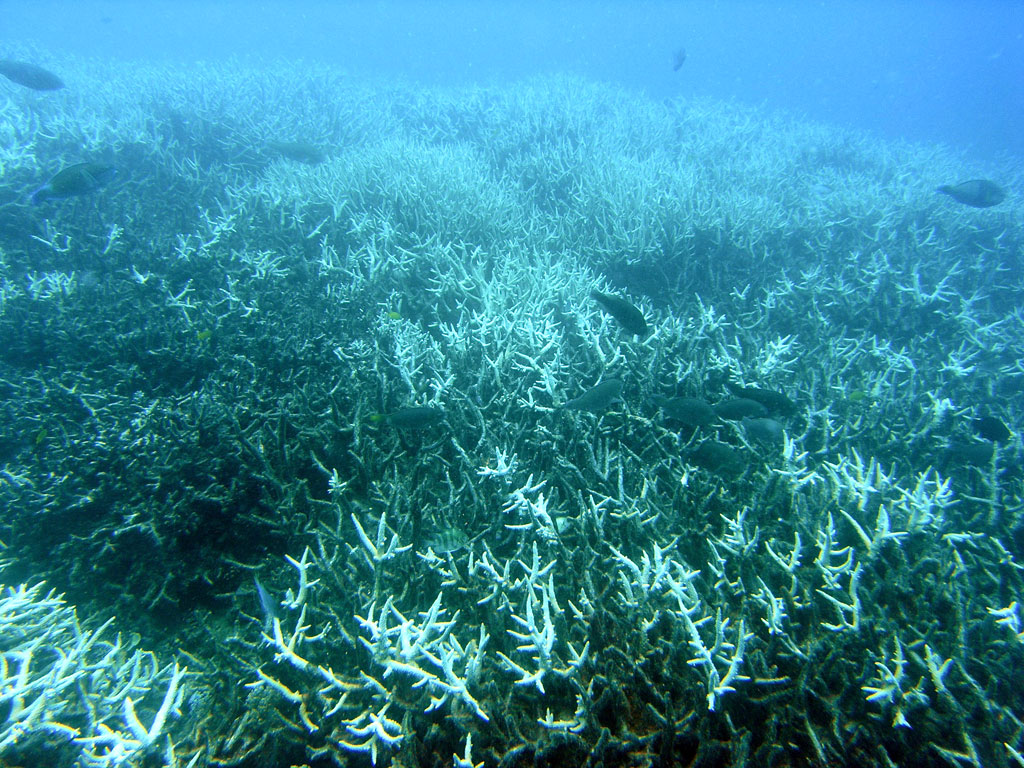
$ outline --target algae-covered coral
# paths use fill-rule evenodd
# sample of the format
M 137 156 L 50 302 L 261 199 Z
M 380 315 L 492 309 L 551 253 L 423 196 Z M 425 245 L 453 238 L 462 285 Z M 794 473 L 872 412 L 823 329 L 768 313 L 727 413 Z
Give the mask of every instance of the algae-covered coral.
M 50 644 L 65 661 L 33 676 L 28 660 L 47 623 L 31 620 L 34 591 L 9 592 L 4 641 L 3 759 L 25 765 L 336 765 L 1024 765 L 1024 703 L 1013 671 L 1024 663 L 1021 566 L 1022 214 L 1014 194 L 992 209 L 955 208 L 935 187 L 982 171 L 1020 190 L 1014 167 L 972 168 L 949 150 L 886 142 L 726 103 L 658 102 L 589 81 L 553 77 L 493 88 L 447 90 L 360 81 L 311 66 L 216 64 L 180 69 L 69 61 L 76 83 L 43 101 L 17 91 L 0 95 L 5 196 L 0 284 L 0 507 L 6 583 L 45 581 L 99 625 L 106 621 L 147 651 L 110 658 L 108 674 L 132 679 L 58 707 L 103 658 Z M 32 207 L 26 197 L 57 169 L 77 161 L 116 166 L 118 179 L 91 194 Z M 591 298 L 594 291 L 620 297 L 644 317 L 645 334 L 628 333 Z M 266 149 L 295 136 L 329 149 L 314 165 Z M 600 408 L 560 408 L 601 381 L 617 384 Z M 996 443 L 976 434 L 976 419 L 999 419 L 1012 434 Z M 709 416 L 681 423 L 663 405 L 676 401 Z M 411 426 L 382 413 L 431 414 Z M 131 657 L 150 665 L 132 677 Z

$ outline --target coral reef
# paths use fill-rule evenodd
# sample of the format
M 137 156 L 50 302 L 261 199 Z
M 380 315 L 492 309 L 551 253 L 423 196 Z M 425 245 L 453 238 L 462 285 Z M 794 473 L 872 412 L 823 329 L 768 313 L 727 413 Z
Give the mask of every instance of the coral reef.
M 946 149 L 891 142 L 725 103 L 664 103 L 575 78 L 544 78 L 509 86 L 450 90 L 366 81 L 298 64 L 116 67 L 104 61 L 68 61 L 75 85 L 50 94 L 0 93 L 0 155 L 7 193 L 0 211 L 0 524 L 6 584 L 46 582 L 77 607 L 78 614 L 36 585 L 4 592 L 0 756 L 14 766 L 43 754 L 51 765 L 446 766 L 1024 765 L 1024 702 L 1014 671 L 1024 663 L 1024 534 L 1021 463 L 1024 236 L 1018 167 L 975 169 Z M 118 177 L 88 194 L 30 205 L 28 195 L 62 166 L 85 161 L 115 165 Z M 934 188 L 983 170 L 1012 193 L 990 209 L 952 207 Z M 591 295 L 618 296 L 643 317 L 644 334 L 628 333 Z M 601 382 L 614 382 L 615 396 L 583 410 L 563 406 Z M 319 162 L 300 162 L 273 148 L 287 141 L 316 147 Z M 706 408 L 693 424 L 674 418 L 670 397 Z M 1000 419 L 1010 436 L 991 440 L 977 434 L 977 419 Z M 755 419 L 730 417 L 735 392 L 758 405 Z

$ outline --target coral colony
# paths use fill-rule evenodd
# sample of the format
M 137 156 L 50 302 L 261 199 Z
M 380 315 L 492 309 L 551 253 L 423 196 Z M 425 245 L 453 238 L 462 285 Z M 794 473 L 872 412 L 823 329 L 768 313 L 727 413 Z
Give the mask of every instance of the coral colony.
M 52 69 L 76 72 L 73 88 L 0 90 L 0 154 L 5 188 L 0 249 L 0 512 L 4 589 L 0 601 L 0 761 L 9 766 L 675 766 L 1024 766 L 1024 533 L 1021 416 L 1024 411 L 1024 228 L 1019 167 L 976 168 L 951 150 L 895 142 L 707 101 L 661 103 L 581 79 L 541 78 L 502 88 L 443 90 L 357 80 L 317 66 L 220 64 L 178 68 L 64 60 Z M 81 162 L 111 178 L 70 187 L 56 175 Z

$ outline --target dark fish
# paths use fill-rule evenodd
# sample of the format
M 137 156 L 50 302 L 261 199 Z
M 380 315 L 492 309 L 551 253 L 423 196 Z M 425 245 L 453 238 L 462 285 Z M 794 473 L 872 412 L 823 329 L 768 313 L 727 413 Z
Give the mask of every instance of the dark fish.
M 323 162 L 326 156 L 324 152 L 316 146 L 305 142 L 272 141 L 267 144 L 270 149 L 291 160 L 313 165 Z
M 720 476 L 731 476 L 740 475 L 747 464 L 744 454 L 728 444 L 712 440 L 707 440 L 699 445 L 687 458 L 694 464 L 703 468 L 707 469 Z
M 656 394 L 651 400 L 662 410 L 665 416 L 688 426 L 697 427 L 711 425 L 717 421 L 717 415 L 713 407 L 705 401 L 699 398 L 681 397 L 667 398 Z
M 716 414 L 723 419 L 732 420 L 739 420 L 745 418 L 762 418 L 768 415 L 767 407 L 756 401 L 748 398 L 739 397 L 717 403 L 714 407 Z
M 948 195 L 958 202 L 972 207 L 983 208 L 994 206 L 1002 202 L 1006 197 L 1006 192 L 994 182 L 984 179 L 976 179 L 953 185 L 938 186 L 937 191 Z
M 685 62 L 687 55 L 685 48 L 679 47 L 673 54 L 673 71 L 678 71 Z
M 45 91 L 62 89 L 65 85 L 59 77 L 51 72 L 36 65 L 24 62 L 9 60 L 0 60 L 0 74 L 15 83 L 34 90 Z
M 592 413 L 598 413 L 604 411 L 613 403 L 621 400 L 621 393 L 624 387 L 622 380 L 610 379 L 598 384 L 585 392 L 578 397 L 565 403 L 561 408 L 568 410 L 586 411 Z
M 388 424 L 399 429 L 422 429 L 442 422 L 445 417 L 444 410 L 431 406 L 417 406 L 400 409 L 384 417 Z
M 755 441 L 764 445 L 781 446 L 784 438 L 784 426 L 773 418 L 745 418 L 740 421 L 746 434 Z
M 742 387 L 726 380 L 725 385 L 735 397 L 754 401 L 760 404 L 770 412 L 783 415 L 795 412 L 797 408 L 797 404 L 783 393 L 755 387 Z
M 990 466 L 995 450 L 993 443 L 989 442 L 971 441 L 973 442 L 955 442 L 950 445 L 947 456 L 947 465 L 954 463 L 958 465 L 973 466 Z
M 592 290 L 591 297 L 629 333 L 640 336 L 645 336 L 648 331 L 647 323 L 641 311 L 631 303 L 619 297 Z
M 973 420 L 972 425 L 976 434 L 985 439 L 995 442 L 1004 442 L 1012 437 L 1012 433 L 1003 421 L 995 417 L 989 416 L 984 416 Z
M 116 167 L 107 164 L 90 162 L 83 162 L 66 167 L 53 176 L 46 184 L 35 191 L 31 197 L 33 203 L 38 204 L 51 199 L 60 199 L 89 193 L 97 189 L 113 179 L 116 174 Z

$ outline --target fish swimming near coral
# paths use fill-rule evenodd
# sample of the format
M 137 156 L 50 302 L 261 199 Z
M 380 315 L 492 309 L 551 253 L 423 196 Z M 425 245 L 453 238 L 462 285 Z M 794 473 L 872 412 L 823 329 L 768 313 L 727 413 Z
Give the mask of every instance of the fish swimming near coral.
M 976 434 L 985 439 L 994 442 L 1004 442 L 1010 439 L 1013 434 L 1003 421 L 998 418 L 991 416 L 983 416 L 973 420 L 972 425 Z
M 276 604 L 262 584 L 257 576 L 254 576 L 254 583 L 263 618 L 263 632 L 269 634 L 278 615 L 276 608 Z
M 996 448 L 992 442 L 978 442 L 953 441 L 946 452 L 946 464 L 956 466 L 969 466 L 982 467 L 990 465 Z
M 638 308 L 626 300 L 619 297 L 593 290 L 590 295 L 602 308 L 606 313 L 610 315 L 629 333 L 639 336 L 646 336 L 648 328 L 644 315 Z
M 755 442 L 765 446 L 779 447 L 783 445 L 785 434 L 783 425 L 774 419 L 765 417 L 759 418 L 742 418 L 740 422 L 746 435 Z
M 83 162 L 66 167 L 53 176 L 48 182 L 33 193 L 31 199 L 33 203 L 39 204 L 52 199 L 61 199 L 90 193 L 112 180 L 116 174 L 116 167 L 107 164 L 91 162 Z
M 936 191 L 946 194 L 958 202 L 972 207 L 983 208 L 995 206 L 1002 202 L 1007 196 L 1005 191 L 994 182 L 984 179 L 976 179 L 959 183 L 955 185 L 946 185 L 938 187 Z
M 467 547 L 470 539 L 462 529 L 452 526 L 445 526 L 435 531 L 426 538 L 426 545 L 437 554 L 441 555 L 456 552 Z
M 681 47 L 674 51 L 672 59 L 673 71 L 678 71 L 686 61 L 687 54 L 685 48 Z
M 34 90 L 43 91 L 57 90 L 65 87 L 64 82 L 55 74 L 39 66 L 25 62 L 9 60 L 0 60 L 0 75 L 17 84 Z
M 747 460 L 742 452 L 728 444 L 713 440 L 707 440 L 702 443 L 686 457 L 688 461 L 697 466 L 704 468 L 721 477 L 734 477 L 740 475 L 747 466 Z
M 719 419 L 713 407 L 703 399 L 688 397 L 677 397 L 669 398 L 655 394 L 652 400 L 662 411 L 665 417 L 682 423 L 687 426 L 692 427 L 708 426 L 715 423 Z
M 423 429 L 442 422 L 446 416 L 442 409 L 431 406 L 415 406 L 413 407 L 403 408 L 386 415 L 377 414 L 371 417 L 371 421 L 378 422 L 385 422 L 398 429 Z
M 609 379 L 593 387 L 574 399 L 567 402 L 561 407 L 565 410 L 571 410 L 584 411 L 592 413 L 599 413 L 604 411 L 614 403 L 620 401 L 623 388 L 623 381 L 615 379 Z
M 325 153 L 319 147 L 305 142 L 295 141 L 270 141 L 267 146 L 275 152 L 288 159 L 312 165 L 318 164 L 324 161 L 326 157 Z
M 782 392 L 754 387 L 743 387 L 726 380 L 725 385 L 735 397 L 754 401 L 761 404 L 770 412 L 778 414 L 788 414 L 797 411 L 797 404 Z
M 768 409 L 761 403 L 749 398 L 739 397 L 718 402 L 714 407 L 716 414 L 723 419 L 730 420 L 740 420 L 746 418 L 765 418 L 768 414 Z

